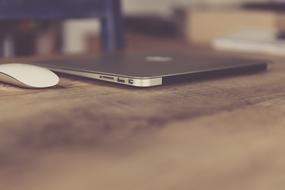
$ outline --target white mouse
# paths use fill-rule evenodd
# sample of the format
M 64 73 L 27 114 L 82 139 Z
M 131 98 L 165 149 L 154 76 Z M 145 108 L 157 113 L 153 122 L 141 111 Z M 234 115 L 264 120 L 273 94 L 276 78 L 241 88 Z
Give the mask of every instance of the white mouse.
M 56 74 L 49 70 L 48 69 L 37 66 L 27 64 L 13 63 L 11 64 L 0 64 L 0 82 L 2 82 L 26 88 L 46 88 L 56 86 L 59 82 L 59 78 Z

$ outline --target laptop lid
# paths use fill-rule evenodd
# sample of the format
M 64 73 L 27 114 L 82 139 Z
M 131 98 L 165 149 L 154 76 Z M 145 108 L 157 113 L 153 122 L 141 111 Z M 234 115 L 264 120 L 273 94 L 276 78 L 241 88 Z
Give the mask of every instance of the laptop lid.
M 207 77 L 200 74 L 211 74 L 215 73 L 220 74 L 240 73 L 241 74 L 248 71 L 259 71 L 267 68 L 267 62 L 263 61 L 237 58 L 231 57 L 221 57 L 205 54 L 188 54 L 163 52 L 165 53 L 136 53 L 128 54 L 124 53 L 106 54 L 97 56 L 77 57 L 58 59 L 40 61 L 35 64 L 45 67 L 58 72 L 102 80 L 135 86 L 141 86 L 143 87 L 161 85 L 170 79 L 188 76 L 190 80 L 194 76 L 199 78 L 198 74 L 202 77 Z M 146 82 L 151 80 L 153 82 Z

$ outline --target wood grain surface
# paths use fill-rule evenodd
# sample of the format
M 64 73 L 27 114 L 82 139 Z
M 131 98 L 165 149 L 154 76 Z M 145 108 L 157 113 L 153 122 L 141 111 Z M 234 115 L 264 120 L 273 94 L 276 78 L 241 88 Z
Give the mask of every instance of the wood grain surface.
M 187 83 L 147 89 L 140 89 L 114 85 L 106 83 L 63 76 L 61 84 L 56 88 L 44 90 L 27 90 L 0 84 L 0 189 L 7 190 L 132 190 L 209 190 L 266 190 L 270 189 L 281 190 L 285 188 L 285 85 L 285 63 L 280 59 L 270 66 L 267 72 L 250 75 Z

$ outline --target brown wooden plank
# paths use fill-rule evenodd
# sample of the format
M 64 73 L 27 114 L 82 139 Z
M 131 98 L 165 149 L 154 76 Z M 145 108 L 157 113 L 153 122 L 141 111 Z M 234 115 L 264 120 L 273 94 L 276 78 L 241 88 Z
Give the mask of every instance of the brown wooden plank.
M 6 189 L 15 189 L 34 190 L 38 189 L 49 190 L 73 190 L 81 188 L 88 189 L 115 189 L 119 190 L 132 189 L 142 190 L 147 189 L 186 189 L 218 189 L 222 190 L 233 189 L 249 189 L 253 190 L 280 189 L 284 188 L 284 166 L 283 161 L 285 157 L 283 149 L 285 129 L 285 120 L 283 116 L 285 112 L 285 97 L 279 97 L 253 105 L 249 105 L 233 110 L 227 110 L 202 117 L 168 124 L 158 130 L 152 131 L 141 131 L 134 136 L 128 137 L 127 141 L 118 140 L 118 132 L 111 134 L 101 133 L 101 135 L 108 136 L 107 141 L 92 143 L 88 145 L 77 142 L 77 145 L 62 144 L 55 148 L 38 147 L 34 149 L 33 157 L 1 169 L 1 186 Z

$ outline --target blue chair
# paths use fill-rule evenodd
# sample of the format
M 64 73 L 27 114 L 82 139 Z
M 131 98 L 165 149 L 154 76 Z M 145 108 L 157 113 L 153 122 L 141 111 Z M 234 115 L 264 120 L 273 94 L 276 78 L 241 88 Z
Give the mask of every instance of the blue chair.
M 85 18 L 98 17 L 101 22 L 101 34 L 102 48 L 107 51 L 111 51 L 121 49 L 125 47 L 124 38 L 124 34 L 123 30 L 121 6 L 121 0 L 0 0 L 0 20 L 8 21 L 9 20 L 29 19 L 38 20 L 59 20 L 73 18 Z

